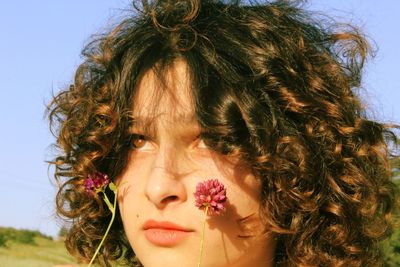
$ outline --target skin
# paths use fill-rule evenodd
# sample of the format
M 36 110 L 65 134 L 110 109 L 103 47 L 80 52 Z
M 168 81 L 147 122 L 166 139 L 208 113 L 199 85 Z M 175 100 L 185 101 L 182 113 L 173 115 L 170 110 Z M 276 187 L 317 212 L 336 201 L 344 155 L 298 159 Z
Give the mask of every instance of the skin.
M 129 156 L 127 166 L 117 180 L 121 186 L 119 191 L 118 202 L 126 234 L 131 245 L 142 264 L 147 267 L 197 266 L 199 255 L 204 212 L 195 207 L 194 191 L 197 183 L 214 177 L 224 184 L 227 189 L 227 200 L 225 213 L 206 217 L 205 243 L 202 266 L 212 267 L 239 266 L 272 266 L 275 243 L 271 235 L 264 229 L 258 216 L 260 185 L 250 171 L 237 160 L 223 156 L 210 149 L 199 137 L 201 130 L 195 118 L 190 90 L 191 85 L 189 73 L 185 60 L 176 60 L 165 73 L 165 83 L 161 84 L 152 70 L 145 73 L 140 80 L 133 100 L 132 109 L 135 122 L 130 129 L 131 134 L 140 136 L 132 141 L 133 146 Z M 170 246 L 155 245 L 147 240 L 144 234 L 143 225 L 147 220 L 168 221 L 190 230 L 189 235 L 177 244 Z

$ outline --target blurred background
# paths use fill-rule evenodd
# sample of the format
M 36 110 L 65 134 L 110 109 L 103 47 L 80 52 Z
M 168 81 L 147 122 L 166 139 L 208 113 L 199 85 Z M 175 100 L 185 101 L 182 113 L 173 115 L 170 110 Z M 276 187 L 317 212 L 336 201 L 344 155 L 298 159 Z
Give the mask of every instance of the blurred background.
M 49 131 L 48 122 L 44 116 L 45 107 L 52 95 L 71 83 L 75 69 L 81 61 L 80 52 L 92 34 L 102 32 L 107 29 L 127 13 L 126 9 L 130 7 L 130 0 L 82 0 L 57 1 L 49 0 L 29 1 L 25 0 L 7 1 L 0 1 L 0 138 L 0 202 L 2 207 L 0 217 L 0 226 L 36 230 L 50 236 L 56 237 L 61 229 L 54 216 L 54 200 L 56 189 L 52 181 L 52 169 L 48 170 L 47 160 L 52 160 L 53 152 L 50 145 L 55 141 Z M 400 122 L 400 77 L 399 70 L 400 54 L 398 48 L 400 42 L 399 19 L 400 1 L 393 0 L 313 0 L 304 5 L 309 9 L 326 13 L 340 21 L 353 23 L 358 26 L 374 41 L 373 45 L 378 48 L 376 57 L 368 62 L 365 70 L 363 98 L 369 108 L 371 116 L 385 122 Z

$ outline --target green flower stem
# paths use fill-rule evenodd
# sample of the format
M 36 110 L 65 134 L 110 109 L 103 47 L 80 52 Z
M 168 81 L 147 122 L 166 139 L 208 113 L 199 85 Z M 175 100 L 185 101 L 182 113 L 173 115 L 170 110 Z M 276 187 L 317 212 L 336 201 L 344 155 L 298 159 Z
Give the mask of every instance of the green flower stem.
M 198 267 L 202 266 L 201 265 L 202 257 L 204 248 L 204 244 L 205 228 L 206 222 L 208 210 L 209 208 L 208 204 L 205 209 L 205 211 L 203 223 L 202 234 L 201 238 L 200 253 L 198 264 Z
M 105 203 L 106 203 L 110 211 L 113 212 L 113 209 L 115 209 L 115 203 L 114 206 L 112 205 L 107 196 L 105 193 L 104 189 L 103 191 L 101 191 L 103 194 Z
M 115 194 L 113 206 L 111 206 L 110 202 L 104 193 L 103 193 L 105 197 L 104 199 L 110 209 L 111 213 L 112 213 L 112 217 L 109 224 L 107 229 L 104 235 L 91 260 L 87 267 L 90 267 L 99 252 L 99 251 L 106 238 L 114 220 L 115 216 L 115 210 L 117 198 L 117 190 L 115 190 L 114 193 Z

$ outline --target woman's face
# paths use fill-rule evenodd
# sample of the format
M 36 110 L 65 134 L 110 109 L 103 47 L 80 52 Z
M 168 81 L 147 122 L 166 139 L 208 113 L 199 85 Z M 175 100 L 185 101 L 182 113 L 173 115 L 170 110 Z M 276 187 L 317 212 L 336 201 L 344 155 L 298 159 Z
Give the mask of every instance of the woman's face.
M 227 193 L 226 211 L 221 214 L 207 216 L 202 267 L 245 266 L 271 266 L 274 250 L 274 242 L 270 235 L 262 235 L 264 229 L 258 217 L 260 185 L 248 169 L 233 159 L 228 159 L 209 148 L 199 137 L 201 130 L 195 118 L 190 90 L 190 80 L 185 62 L 179 59 L 165 73 L 166 90 L 159 89 L 160 84 L 153 71 L 148 71 L 140 80 L 133 103 L 133 113 L 134 121 L 130 129 L 132 136 L 132 147 L 126 168 L 118 178 L 118 182 L 121 186 L 118 196 L 118 202 L 127 237 L 136 255 L 145 267 L 196 266 L 199 258 L 204 211 L 196 208 L 194 194 L 197 183 L 209 179 L 217 179 L 225 185 Z

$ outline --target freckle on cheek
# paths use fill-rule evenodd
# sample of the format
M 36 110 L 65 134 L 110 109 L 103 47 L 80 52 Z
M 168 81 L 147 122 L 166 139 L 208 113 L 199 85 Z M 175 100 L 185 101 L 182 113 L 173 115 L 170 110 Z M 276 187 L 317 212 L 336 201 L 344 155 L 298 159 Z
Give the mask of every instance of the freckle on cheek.
M 136 214 L 136 218 L 139 218 L 139 214 Z

